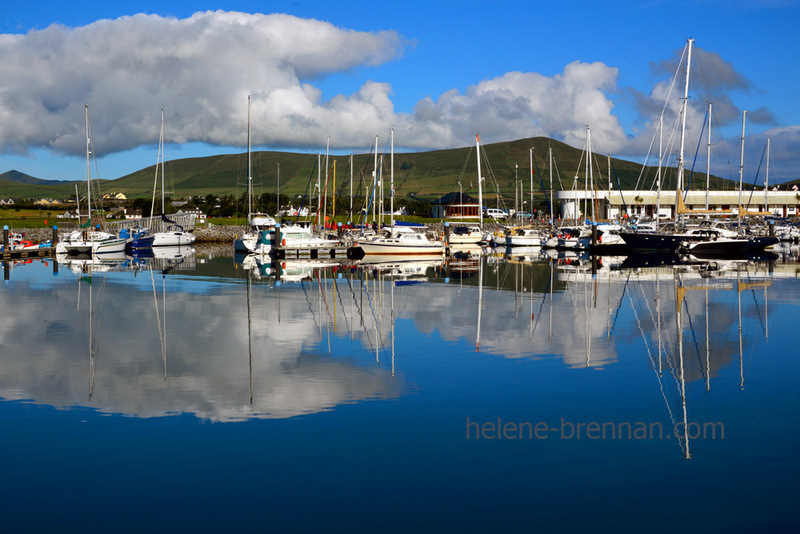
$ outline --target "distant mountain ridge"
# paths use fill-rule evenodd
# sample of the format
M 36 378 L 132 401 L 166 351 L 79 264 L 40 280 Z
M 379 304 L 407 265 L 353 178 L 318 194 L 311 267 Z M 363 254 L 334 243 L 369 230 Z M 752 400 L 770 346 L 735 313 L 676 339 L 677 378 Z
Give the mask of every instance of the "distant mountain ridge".
M 0 174 L 0 180 L 3 180 L 22 184 L 37 185 L 62 185 L 66 182 L 57 180 L 45 180 L 33 177 L 29 175 L 16 170 L 11 170 Z
M 530 194 L 530 150 L 535 160 L 534 193 L 541 194 L 543 188 L 549 190 L 548 149 L 553 148 L 553 190 L 584 188 L 583 151 L 547 137 L 539 137 L 481 145 L 485 196 L 494 196 L 496 191 L 513 200 L 520 182 L 525 196 Z M 279 167 L 280 192 L 285 195 L 301 195 L 313 192 L 322 166 L 321 181 L 328 195 L 340 195 L 349 195 L 350 177 L 352 173 L 354 196 L 364 196 L 365 190 L 371 187 L 375 155 L 371 153 L 353 154 L 351 169 L 351 155 L 331 155 L 328 159 L 329 180 L 325 187 L 325 155 L 287 152 L 258 151 L 252 153 L 253 185 L 256 194 L 277 192 Z M 477 165 L 474 145 L 461 148 L 414 153 L 406 152 L 395 153 L 394 178 L 396 195 L 436 198 L 450 192 L 477 194 Z M 245 153 L 171 160 L 165 163 L 168 194 L 174 198 L 211 195 L 242 195 L 247 187 L 247 158 Z M 0 175 L 0 197 L 66 198 L 74 193 L 75 182 L 42 180 L 12 169 Z M 149 198 L 152 194 L 156 166 L 152 165 L 117 179 L 100 181 L 102 193 L 123 193 L 129 198 Z M 656 171 L 654 167 L 643 168 L 641 164 L 611 157 L 612 189 L 650 189 Z M 608 160 L 606 155 L 594 154 L 594 184 L 599 189 L 608 189 Z M 711 188 L 730 190 L 736 187 L 735 181 L 712 177 Z M 381 175 L 388 191 L 390 174 L 389 153 L 383 155 Z M 675 188 L 674 167 L 670 169 L 662 183 L 664 189 Z M 690 189 L 705 188 L 705 180 L 695 180 Z

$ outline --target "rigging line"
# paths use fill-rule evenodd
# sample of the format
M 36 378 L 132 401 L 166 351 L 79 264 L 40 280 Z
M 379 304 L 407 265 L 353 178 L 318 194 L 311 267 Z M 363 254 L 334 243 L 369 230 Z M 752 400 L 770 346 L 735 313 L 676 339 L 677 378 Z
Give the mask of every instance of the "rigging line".
M 367 170 L 372 163 L 374 153 L 375 147 L 373 142 L 365 159 L 364 164 L 361 168 L 360 181 L 358 192 L 362 191 L 360 186 L 364 186 L 364 195 L 362 209 L 360 212 L 362 224 L 366 224 L 368 214 L 368 210 L 372 203 L 372 200 L 368 198 L 368 189 L 372 187 L 365 178 L 367 177 Z M 376 170 L 376 176 L 377 174 L 377 168 Z
M 326 314 L 328 319 L 330 325 L 331 317 L 330 310 L 328 304 L 326 295 L 326 291 L 323 290 L 321 282 L 321 278 L 318 270 L 316 271 L 317 276 L 318 288 L 322 296 L 323 301 L 325 305 Z
M 535 170 L 539 177 L 539 181 L 543 191 L 545 199 L 546 206 L 549 208 L 551 204 L 550 203 L 546 188 L 544 184 L 541 172 L 539 171 L 537 158 L 536 158 L 535 150 L 532 152 Z M 530 206 L 529 213 L 532 213 L 533 209 L 533 206 Z M 550 216 L 552 219 L 553 214 L 551 210 Z
M 368 193 L 371 195 L 366 204 L 366 207 L 364 215 L 364 222 L 368 219 L 369 214 L 369 210 L 374 200 L 378 187 L 378 179 L 381 175 L 381 173 L 383 166 L 383 158 L 380 158 L 380 162 L 378 166 L 375 170 L 375 177 L 373 181 L 371 193 Z
M 622 307 L 622 302 L 624 298 L 632 272 L 633 271 L 629 271 L 623 288 L 617 308 L 616 312 L 615 312 L 613 321 L 610 329 L 609 334 L 613 333 L 620 311 Z
M 311 303 L 306 289 L 305 284 L 303 279 L 300 279 L 301 288 L 302 288 L 305 295 L 309 310 L 311 313 L 315 326 L 315 331 L 320 327 L 318 322 Z
M 166 358 L 165 352 L 165 348 L 164 337 L 162 333 L 162 326 L 159 309 L 152 267 L 151 265 L 150 273 L 153 292 L 154 302 L 156 313 L 156 317 L 158 326 L 158 330 L 161 347 L 162 354 L 162 358 Z
M 755 186 L 763 164 L 766 152 L 766 148 L 767 148 L 766 144 L 765 144 L 757 170 L 757 171 L 754 177 L 749 197 L 747 203 L 744 207 L 749 207 L 754 193 L 755 193 Z
M 355 304 L 355 306 L 359 315 L 362 319 L 361 323 L 363 324 L 363 318 L 362 309 L 355 294 L 354 289 L 351 282 L 350 277 L 346 277 L 347 279 L 349 288 Z
M 104 305 L 104 297 L 107 277 L 105 275 L 103 278 L 103 283 L 101 287 L 100 300 L 100 305 L 99 309 L 97 313 L 97 327 L 96 331 L 94 345 L 95 365 L 96 367 L 96 360 L 99 353 L 99 343 L 100 333 L 102 318 L 102 313 Z
M 688 301 L 684 300 L 684 304 L 688 321 L 688 325 L 690 330 L 692 334 L 693 345 L 694 345 L 702 377 L 707 380 L 706 370 L 701 356 L 700 349 L 695 330 L 693 324 L 691 314 L 689 308 Z
M 767 332 L 766 326 L 761 314 L 760 308 L 755 291 L 755 287 L 750 287 L 751 295 L 752 295 L 754 304 L 762 329 L 766 336 Z M 750 275 L 749 270 L 746 271 L 747 275 L 748 283 L 752 283 Z
M 504 210 L 506 207 L 504 198 L 501 192 L 500 187 L 492 168 L 486 152 L 484 147 L 482 153 L 484 165 L 487 170 L 495 189 L 496 200 L 501 206 Z M 482 156 L 478 153 L 478 157 Z
M 304 206 L 308 193 L 311 184 L 313 179 L 314 172 L 317 166 L 317 158 L 315 158 L 314 162 L 309 178 L 306 189 L 301 199 L 300 207 L 298 208 L 297 213 L 295 217 L 295 222 L 297 222 L 301 211 Z
M 341 306 L 342 314 L 345 320 L 347 330 L 349 333 L 350 329 L 349 321 L 345 312 L 345 307 L 341 295 L 341 291 L 335 291 L 338 295 L 339 301 Z M 331 279 L 336 289 L 337 285 L 336 280 L 335 276 Z
M 365 289 L 367 300 L 373 319 L 375 325 L 377 328 L 378 321 L 372 301 L 370 295 L 369 290 Z M 375 348 L 371 340 L 371 335 L 366 329 L 366 324 L 364 324 L 364 330 L 367 335 L 367 337 L 370 341 L 370 347 Z M 378 328 L 379 338 L 378 347 L 383 347 L 382 332 Z
M 679 76 L 680 70 L 687 52 L 687 46 L 685 46 L 681 57 L 678 63 L 672 79 L 659 116 L 663 117 L 671 100 L 673 91 Z M 657 134 L 657 130 L 653 136 L 650 147 L 645 158 L 645 163 L 640 170 L 639 176 L 636 183 L 637 185 L 636 190 L 638 187 L 643 178 L 647 168 L 647 161 L 649 161 L 649 156 L 653 148 Z
M 537 326 L 541 318 L 543 307 L 548 294 L 549 289 L 551 281 L 551 277 L 548 277 L 548 281 L 546 286 L 543 291 L 542 298 L 535 322 L 533 328 L 530 333 L 529 340 L 532 341 Z M 531 285 L 530 290 L 533 294 L 533 288 Z M 533 268 L 531 265 L 531 271 Z
M 704 121 L 702 125 L 700 133 L 698 137 L 698 141 L 695 153 L 690 171 L 688 180 L 685 186 L 684 197 L 685 201 L 690 186 L 698 156 L 700 147 L 703 139 L 703 134 L 705 131 L 706 125 L 708 121 L 708 112 L 706 112 L 704 116 Z
M 656 376 L 661 394 L 668 412 L 671 423 L 675 428 L 676 421 L 671 409 L 661 377 L 658 373 L 656 363 L 652 355 L 652 351 L 650 347 L 652 343 L 648 343 L 647 337 L 645 333 L 635 307 L 633 304 L 633 299 L 629 297 L 629 301 L 644 342 L 652 368 Z M 681 443 L 681 447 L 683 450 L 683 446 Z
M 614 164 L 612 159 L 611 164 L 614 176 L 615 177 L 622 202 L 624 213 L 629 216 L 628 211 L 628 207 L 625 201 L 622 186 Z

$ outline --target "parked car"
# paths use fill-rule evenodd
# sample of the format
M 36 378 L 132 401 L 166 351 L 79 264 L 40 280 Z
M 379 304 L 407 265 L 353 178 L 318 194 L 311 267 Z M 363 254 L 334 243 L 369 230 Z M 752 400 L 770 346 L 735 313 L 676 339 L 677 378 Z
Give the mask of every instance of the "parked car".
M 485 216 L 492 218 L 496 220 L 505 220 L 510 216 L 507 212 L 501 209 L 493 208 L 489 208 L 485 210 Z

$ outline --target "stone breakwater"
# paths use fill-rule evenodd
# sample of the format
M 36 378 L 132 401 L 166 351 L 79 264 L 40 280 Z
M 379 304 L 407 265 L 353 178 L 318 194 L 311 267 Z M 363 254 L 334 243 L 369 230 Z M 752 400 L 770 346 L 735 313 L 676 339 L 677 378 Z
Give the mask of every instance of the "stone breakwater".
M 194 231 L 197 243 L 232 243 L 236 236 L 241 236 L 246 230 L 246 226 L 211 226 L 209 227 L 197 227 Z M 26 238 L 34 242 L 49 241 L 52 237 L 52 228 L 11 228 L 8 233 L 15 233 L 24 234 Z M 73 230 L 59 229 L 59 236 Z
M 216 226 L 198 227 L 194 230 L 194 234 L 198 243 L 232 243 L 234 239 L 242 235 L 247 230 L 246 226 Z

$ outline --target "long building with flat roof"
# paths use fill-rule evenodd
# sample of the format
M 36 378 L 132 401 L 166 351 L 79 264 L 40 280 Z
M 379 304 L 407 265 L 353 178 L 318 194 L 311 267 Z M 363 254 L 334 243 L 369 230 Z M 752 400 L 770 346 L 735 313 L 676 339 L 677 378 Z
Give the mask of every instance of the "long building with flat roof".
M 596 219 L 618 220 L 622 218 L 626 211 L 630 217 L 644 217 L 666 219 L 674 218 L 676 211 L 676 194 L 674 190 L 661 192 L 637 190 L 614 190 L 610 191 L 562 191 L 555 194 L 562 219 L 578 219 L 592 214 L 592 204 L 596 205 Z M 762 216 L 767 213 L 775 217 L 792 217 L 800 215 L 800 191 L 792 190 L 787 191 L 763 190 L 741 191 L 741 204 L 745 212 Z M 723 216 L 728 215 L 737 216 L 740 199 L 739 191 L 687 191 L 682 193 L 684 209 L 682 213 L 693 212 Z

